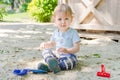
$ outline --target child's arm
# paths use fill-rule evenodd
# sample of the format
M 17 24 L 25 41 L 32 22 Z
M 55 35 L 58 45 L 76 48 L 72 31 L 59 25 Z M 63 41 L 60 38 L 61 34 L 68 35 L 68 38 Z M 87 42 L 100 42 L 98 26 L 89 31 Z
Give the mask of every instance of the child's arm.
M 80 46 L 79 42 L 74 43 L 74 46 L 71 48 L 65 49 L 67 48 L 60 48 L 59 47 L 58 52 L 69 53 L 75 53 L 79 52 Z
M 53 48 L 55 46 L 55 42 L 53 41 L 47 41 L 49 42 L 44 42 L 40 44 L 40 50 L 46 49 L 49 48 Z

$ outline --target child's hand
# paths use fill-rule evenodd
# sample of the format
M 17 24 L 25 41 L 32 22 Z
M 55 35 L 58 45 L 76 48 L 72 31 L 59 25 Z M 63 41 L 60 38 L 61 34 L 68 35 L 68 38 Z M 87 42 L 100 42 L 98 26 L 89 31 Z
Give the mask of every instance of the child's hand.
M 46 49 L 45 48 L 45 42 L 44 42 L 40 44 L 40 50 Z
M 59 48 L 57 51 L 61 53 L 68 53 L 68 50 L 65 48 Z
M 49 42 L 44 42 L 40 44 L 40 50 L 47 49 L 47 48 L 51 48 L 56 44 L 53 42 L 47 41 Z

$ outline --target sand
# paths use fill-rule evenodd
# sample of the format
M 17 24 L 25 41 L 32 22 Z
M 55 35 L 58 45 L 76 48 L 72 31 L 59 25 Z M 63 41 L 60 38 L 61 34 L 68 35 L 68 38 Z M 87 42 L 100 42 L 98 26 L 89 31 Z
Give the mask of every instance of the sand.
M 80 48 L 80 52 L 76 54 L 78 59 L 78 63 L 76 67 L 72 70 L 68 70 L 59 72 L 58 74 L 54 74 L 51 72 L 47 74 L 33 74 L 29 73 L 25 76 L 17 76 L 12 73 L 14 69 L 24 69 L 26 68 L 37 69 L 37 64 L 42 61 L 43 61 L 41 54 L 41 52 L 39 49 L 39 45 L 41 42 L 49 40 L 50 36 L 56 27 L 53 26 L 53 24 L 49 24 L 23 23 L 0 23 L 0 80 L 118 80 L 120 79 L 120 38 L 119 34 L 111 33 L 106 33 L 108 34 L 102 33 L 96 34 L 81 32 L 78 33 L 82 36 L 81 41 Z M 96 72 L 101 71 L 100 66 L 102 64 L 106 65 L 105 66 L 105 70 L 111 74 L 111 76 L 109 79 L 107 78 L 100 77 L 96 76 Z M 90 37 L 95 37 L 91 40 L 89 40 Z M 85 37 L 87 36 L 88 38 Z

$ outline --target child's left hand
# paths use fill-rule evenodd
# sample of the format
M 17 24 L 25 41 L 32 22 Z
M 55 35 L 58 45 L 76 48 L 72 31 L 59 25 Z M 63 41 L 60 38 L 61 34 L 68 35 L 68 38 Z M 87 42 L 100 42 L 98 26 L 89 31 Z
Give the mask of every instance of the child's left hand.
M 68 53 L 68 50 L 65 48 L 59 48 L 57 51 L 61 53 Z

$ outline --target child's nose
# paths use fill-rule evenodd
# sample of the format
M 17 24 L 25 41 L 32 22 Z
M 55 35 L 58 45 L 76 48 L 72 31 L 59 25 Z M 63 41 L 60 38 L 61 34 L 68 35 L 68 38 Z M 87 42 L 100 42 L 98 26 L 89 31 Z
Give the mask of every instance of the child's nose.
M 65 20 L 62 20 L 62 24 L 66 23 L 65 22 Z

